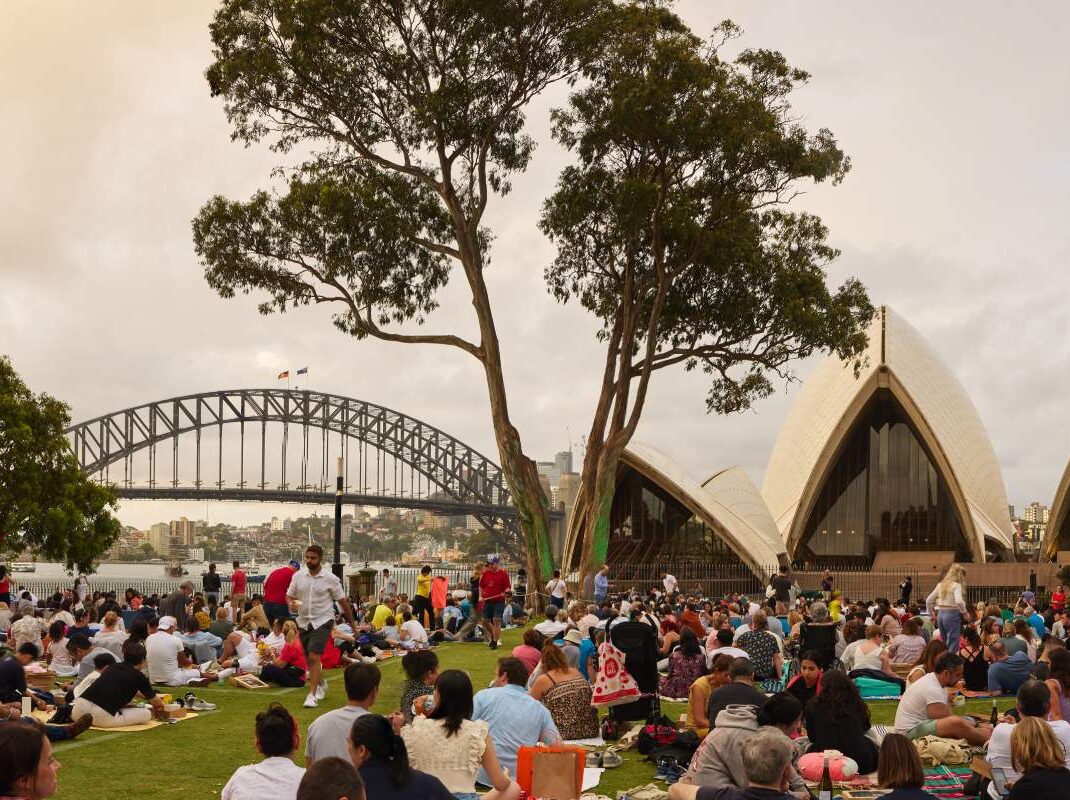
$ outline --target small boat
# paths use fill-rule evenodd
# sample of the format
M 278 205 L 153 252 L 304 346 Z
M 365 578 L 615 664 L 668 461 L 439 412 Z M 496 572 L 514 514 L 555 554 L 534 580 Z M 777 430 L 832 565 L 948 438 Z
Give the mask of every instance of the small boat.
M 13 572 L 32 573 L 36 571 L 36 562 L 15 562 L 12 564 L 11 571 Z
M 172 559 L 165 570 L 168 577 L 181 577 L 188 574 L 188 573 L 182 566 L 181 562 L 177 559 Z

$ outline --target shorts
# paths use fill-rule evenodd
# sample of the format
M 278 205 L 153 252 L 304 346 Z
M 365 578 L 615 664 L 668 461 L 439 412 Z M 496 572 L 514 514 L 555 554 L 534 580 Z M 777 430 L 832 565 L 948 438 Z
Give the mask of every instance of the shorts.
M 906 734 L 909 739 L 913 740 L 928 736 L 933 736 L 937 735 L 937 720 L 926 720 L 913 728 Z
M 243 593 L 241 594 L 235 594 L 231 595 L 231 599 L 232 607 L 243 614 L 247 595 Z
M 483 603 L 482 615 L 484 620 L 501 620 L 504 612 L 505 605 L 504 601 L 488 601 Z
M 316 628 L 299 629 L 299 637 L 303 648 L 306 654 L 314 653 L 320 655 L 325 651 L 327 641 L 333 630 L 334 624 L 332 620 Z

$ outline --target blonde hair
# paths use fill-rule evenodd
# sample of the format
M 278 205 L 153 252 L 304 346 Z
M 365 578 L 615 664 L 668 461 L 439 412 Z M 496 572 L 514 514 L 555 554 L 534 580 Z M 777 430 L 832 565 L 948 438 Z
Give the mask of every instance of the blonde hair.
M 1014 726 L 1011 736 L 1011 755 L 1013 768 L 1023 774 L 1035 768 L 1060 769 L 1064 768 L 1064 756 L 1062 748 L 1047 722 L 1038 718 L 1026 716 Z
M 944 577 L 939 583 L 937 587 L 937 597 L 945 596 L 951 593 L 953 584 L 957 583 L 962 587 L 965 579 L 965 568 L 960 563 L 952 563 Z
M 296 623 L 292 620 L 287 620 L 283 623 L 282 633 L 287 643 L 292 643 L 297 639 L 299 634 Z
M 117 623 L 120 617 L 113 611 L 108 611 L 104 616 L 102 620 L 103 626 L 107 628 L 113 628 Z

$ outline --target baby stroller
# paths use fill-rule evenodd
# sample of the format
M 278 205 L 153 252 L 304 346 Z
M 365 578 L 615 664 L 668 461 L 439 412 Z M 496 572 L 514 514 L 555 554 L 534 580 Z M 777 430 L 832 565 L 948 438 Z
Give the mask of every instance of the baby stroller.
M 608 712 L 611 719 L 617 722 L 636 720 L 648 720 L 660 718 L 661 712 L 658 694 L 659 674 L 657 670 L 658 654 L 657 635 L 653 628 L 645 623 L 628 621 L 612 625 L 609 634 L 609 641 L 625 655 L 625 668 L 635 681 L 642 695 L 634 702 L 611 707 Z

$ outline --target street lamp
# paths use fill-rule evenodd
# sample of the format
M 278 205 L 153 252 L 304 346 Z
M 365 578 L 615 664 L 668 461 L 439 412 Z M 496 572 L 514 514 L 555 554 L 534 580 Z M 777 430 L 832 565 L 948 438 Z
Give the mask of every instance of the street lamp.
M 343 464 L 343 459 L 340 455 L 337 459 L 337 471 L 334 516 L 334 546 L 332 571 L 344 585 L 343 574 L 343 566 L 341 562 L 341 535 L 342 513 L 342 499 L 344 491 Z

